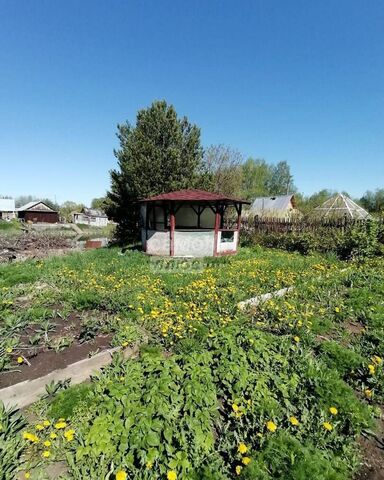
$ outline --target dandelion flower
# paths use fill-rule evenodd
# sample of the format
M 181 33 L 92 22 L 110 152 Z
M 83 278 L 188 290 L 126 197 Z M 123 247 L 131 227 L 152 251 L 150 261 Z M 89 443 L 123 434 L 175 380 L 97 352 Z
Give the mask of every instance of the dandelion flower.
M 324 422 L 323 424 L 323 428 L 328 431 L 332 431 L 333 430 L 333 426 L 328 422 Z
M 17 362 L 18 364 L 22 364 L 24 361 L 23 357 L 19 356 L 18 358 L 17 356 Z
M 50 434 L 50 438 L 52 439 L 56 439 L 57 438 L 57 434 L 53 432 Z
M 299 343 L 300 341 L 300 337 L 298 336 L 294 336 L 294 338 L 293 338 L 296 343 Z
M 338 414 L 338 410 L 337 408 L 332 406 L 332 407 L 329 408 L 329 412 L 333 415 L 337 415 Z
M 44 429 L 44 426 L 40 424 L 38 424 L 35 426 L 36 430 L 40 431 Z
M 116 473 L 116 480 L 126 480 L 127 478 L 127 473 L 125 471 L 121 470 Z
M 238 447 L 238 452 L 242 454 L 244 454 L 248 451 L 248 447 L 242 442 L 241 442 Z
M 369 373 L 372 375 L 376 374 L 375 373 L 375 366 L 371 364 L 368 365 Z
M 48 440 L 44 442 L 44 446 L 46 447 L 50 447 L 51 446 L 51 442 Z
M 242 459 L 242 463 L 245 465 L 247 465 L 251 462 L 251 458 L 249 457 L 243 457 Z
M 291 424 L 291 425 L 296 426 L 300 425 L 299 424 L 299 423 L 298 419 L 295 416 L 291 416 L 289 419 L 289 420 Z
M 176 480 L 177 478 L 177 473 L 173 470 L 171 470 L 167 472 L 167 480 Z
M 50 456 L 50 451 L 46 450 L 45 449 L 42 453 L 42 457 L 45 458 L 49 458 Z
M 241 465 L 237 465 L 235 469 L 237 475 L 240 475 L 242 470 L 242 466 Z
M 45 427 L 50 426 L 50 421 L 49 420 L 45 420 L 43 423 L 43 424 Z
M 59 422 L 58 422 L 53 426 L 57 429 L 62 429 L 66 428 L 67 425 L 66 422 L 59 419 Z
M 24 477 L 24 479 L 29 479 L 31 475 L 30 472 L 25 472 Z
M 365 389 L 364 393 L 367 398 L 371 398 L 372 396 L 372 390 L 370 389 Z
M 239 407 L 235 402 L 233 405 L 232 403 L 232 408 L 234 412 L 238 412 L 239 411 Z
M 272 421 L 268 421 L 266 424 L 267 429 L 271 432 L 275 432 L 277 428 L 277 425 Z
M 377 365 L 381 365 L 383 363 L 383 359 L 379 356 L 378 355 L 374 355 L 372 358 L 373 363 Z
M 153 465 L 153 463 L 149 461 L 146 463 L 146 468 L 149 469 L 151 469 Z
M 6 350 L 7 353 L 12 353 L 13 349 L 10 347 L 9 346 Z
M 339 307 L 335 307 L 335 312 L 338 313 L 340 312 L 340 308 Z

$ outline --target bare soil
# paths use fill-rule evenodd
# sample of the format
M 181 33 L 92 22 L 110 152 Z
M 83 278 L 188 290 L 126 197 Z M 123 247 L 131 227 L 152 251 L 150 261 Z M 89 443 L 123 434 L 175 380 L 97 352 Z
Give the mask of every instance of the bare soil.
M 384 421 L 382 417 L 377 423 L 376 437 L 369 435 L 360 437 L 359 442 L 360 447 L 363 458 L 363 464 L 360 471 L 355 478 L 355 480 L 384 480 Z
M 53 349 L 46 345 L 29 346 L 29 342 L 30 337 L 36 333 L 35 329 L 39 326 L 31 324 L 23 331 L 20 340 L 22 345 L 28 345 L 21 353 L 30 364 L 24 363 L 20 365 L 15 369 L 11 371 L 5 371 L 0 374 L 0 388 L 4 388 L 26 380 L 31 380 L 45 375 L 57 369 L 61 369 L 71 364 L 83 359 L 88 358 L 91 353 L 95 353 L 108 349 L 111 345 L 112 335 L 99 335 L 90 341 L 80 343 L 78 338 L 81 330 L 81 318 L 78 313 L 72 312 L 67 318 L 56 317 L 52 322 L 55 326 L 55 330 L 48 334 L 49 343 L 54 344 L 63 338 L 72 339 L 71 345 L 59 351 Z

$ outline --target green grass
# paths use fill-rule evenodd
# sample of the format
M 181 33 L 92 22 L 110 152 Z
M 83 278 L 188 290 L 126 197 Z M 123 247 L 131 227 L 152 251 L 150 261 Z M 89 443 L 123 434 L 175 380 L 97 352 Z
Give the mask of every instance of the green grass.
M 119 356 L 90 384 L 70 388 L 56 396 L 52 403 L 41 402 L 41 423 L 47 416 L 52 424 L 39 434 L 43 441 L 55 428 L 51 425 L 62 416 L 75 432 L 74 439 L 68 442 L 60 431 L 52 446 L 50 460 L 66 459 L 71 479 L 114 477 L 119 469 L 140 480 L 166 478 L 169 471 L 176 471 L 179 479 L 303 479 L 346 480 L 351 478 L 358 463 L 357 437 L 364 428 L 372 428 L 375 403 L 383 400 L 384 373 L 380 355 L 384 350 L 382 287 L 384 280 L 383 259 L 361 263 L 342 263 L 332 257 L 306 256 L 258 248 L 242 249 L 236 257 L 207 259 L 199 272 L 187 271 L 188 264 L 170 264 L 178 268 L 171 272 L 139 252 L 127 252 L 123 255 L 116 249 L 104 249 L 36 262 L 0 267 L 0 309 L 3 352 L 12 345 L 12 353 L 4 355 L 3 368 L 12 368 L 21 345 L 17 336 L 25 322 L 44 323 L 59 310 L 65 318 L 73 310 L 84 314 L 83 330 L 91 335 L 100 331 L 114 333 L 114 345 L 124 345 L 149 339 L 141 348 L 138 359 L 124 360 Z M 286 298 L 274 298 L 249 312 L 238 310 L 237 301 L 288 286 L 295 287 Z M 42 443 L 26 446 L 25 458 L 30 467 L 41 460 Z M 360 334 L 351 334 L 346 326 L 355 321 L 365 328 Z M 246 456 L 238 451 L 239 443 L 246 443 Z M 19 297 L 28 297 L 28 304 L 18 302 Z M 337 414 L 331 414 L 330 407 L 337 408 Z

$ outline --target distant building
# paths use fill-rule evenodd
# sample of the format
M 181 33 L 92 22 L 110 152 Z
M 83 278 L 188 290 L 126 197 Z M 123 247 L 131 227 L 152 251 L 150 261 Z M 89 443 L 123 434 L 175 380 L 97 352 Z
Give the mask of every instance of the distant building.
M 108 218 L 106 214 L 102 211 L 97 209 L 91 209 L 85 208 L 80 212 L 75 212 L 71 215 L 73 215 L 73 223 L 78 224 L 84 224 L 99 227 L 103 227 L 108 225 Z
M 16 209 L 19 219 L 26 221 L 24 222 L 43 223 L 56 223 L 59 221 L 59 217 L 58 212 L 53 209 L 43 202 L 39 201 L 32 201 Z
M 3 220 L 11 220 L 16 218 L 16 214 L 15 201 L 14 199 L 1 199 L 0 197 L 0 219 Z
M 274 218 L 289 219 L 293 217 L 298 217 L 302 216 L 301 212 L 297 208 L 294 194 L 288 194 L 288 195 L 265 197 L 258 197 L 252 202 L 249 213 L 252 217 L 269 218 Z

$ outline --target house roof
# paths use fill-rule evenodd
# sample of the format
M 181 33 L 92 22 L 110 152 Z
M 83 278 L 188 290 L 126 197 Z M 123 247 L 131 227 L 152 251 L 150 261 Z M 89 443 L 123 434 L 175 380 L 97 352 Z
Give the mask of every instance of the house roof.
M 346 217 L 354 219 L 367 219 L 371 218 L 368 212 L 361 207 L 350 198 L 343 194 L 336 194 L 336 195 L 327 200 L 321 205 L 314 209 L 314 214 L 322 218 Z
M 15 210 L 15 200 L 13 199 L 0 199 L 0 211 L 7 212 L 14 212 Z
M 277 196 L 265 197 L 259 197 L 254 200 L 251 205 L 251 210 L 266 211 L 286 211 L 291 205 L 295 208 L 295 201 L 293 193 L 288 195 Z
M 84 214 L 90 216 L 96 217 L 100 217 L 107 218 L 107 215 L 102 210 L 98 209 L 84 208 L 83 211 Z
M 34 211 L 39 211 L 46 212 L 48 208 L 50 212 L 55 212 L 53 209 L 43 202 L 41 201 L 32 201 L 16 209 L 17 212 L 29 210 L 36 206 L 36 205 L 41 204 L 45 205 L 47 208 L 45 209 L 34 209 Z
M 211 202 L 222 201 L 226 202 L 247 203 L 251 203 L 244 200 L 222 194 L 215 193 L 202 190 L 192 189 L 186 189 L 182 190 L 176 191 L 166 193 L 146 198 L 141 201 L 145 202 L 166 201 L 184 201 L 189 202 L 198 201 Z

